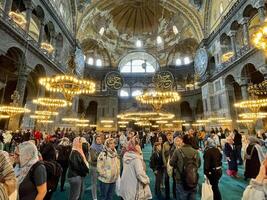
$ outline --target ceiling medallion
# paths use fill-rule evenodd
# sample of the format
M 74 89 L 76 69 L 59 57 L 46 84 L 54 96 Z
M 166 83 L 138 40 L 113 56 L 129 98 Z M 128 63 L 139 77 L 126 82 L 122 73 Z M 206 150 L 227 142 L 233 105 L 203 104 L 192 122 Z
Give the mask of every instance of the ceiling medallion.
M 208 63 L 208 56 L 207 52 L 205 48 L 201 48 L 197 50 L 196 55 L 194 59 L 194 61 L 195 73 L 200 74 L 198 75 L 203 76 L 205 73 L 207 69 Z
M 124 83 L 123 78 L 119 72 L 113 71 L 107 74 L 105 78 L 105 82 L 108 88 L 114 90 L 118 90 L 122 88 Z
M 153 78 L 153 82 L 155 86 L 158 90 L 161 90 L 172 89 L 172 87 L 174 83 L 174 78 L 172 73 L 168 71 L 160 71 L 156 73 Z

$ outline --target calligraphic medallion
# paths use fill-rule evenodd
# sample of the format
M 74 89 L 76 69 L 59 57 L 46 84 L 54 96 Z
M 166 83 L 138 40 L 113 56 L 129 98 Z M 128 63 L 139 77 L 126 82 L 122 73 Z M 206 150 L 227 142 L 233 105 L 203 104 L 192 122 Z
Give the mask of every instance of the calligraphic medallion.
M 105 82 L 108 88 L 114 90 L 118 90 L 122 88 L 124 83 L 123 78 L 119 72 L 113 71 L 107 74 L 105 78 Z
M 171 89 L 173 85 L 174 81 L 174 78 L 172 73 L 168 71 L 160 71 L 156 73 L 153 78 L 153 83 L 155 84 L 156 88 L 161 89 L 159 90 Z

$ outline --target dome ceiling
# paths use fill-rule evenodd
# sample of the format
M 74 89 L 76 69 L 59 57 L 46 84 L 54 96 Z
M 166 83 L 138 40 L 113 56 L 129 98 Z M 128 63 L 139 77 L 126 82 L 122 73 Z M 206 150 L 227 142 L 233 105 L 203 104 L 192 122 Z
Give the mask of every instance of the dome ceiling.
M 200 12 L 186 0 L 116 0 L 112 1 L 108 0 L 96 0 L 86 6 L 79 15 L 78 26 L 78 38 L 82 44 L 83 47 L 86 47 L 88 39 L 94 39 L 102 47 L 106 48 L 110 55 L 112 61 L 112 65 L 117 66 L 119 60 L 127 53 L 136 50 L 135 43 L 138 38 L 143 42 L 144 50 L 158 58 L 161 65 L 166 65 L 166 61 L 169 51 L 175 47 L 179 42 L 188 38 L 192 38 L 199 42 L 203 39 L 202 25 L 203 23 L 202 17 Z M 156 40 L 158 35 L 161 37 L 163 41 L 162 45 L 158 46 Z M 173 29 L 174 25 L 178 29 L 178 33 L 174 33 Z M 104 29 L 103 34 L 100 34 L 100 29 Z M 84 49 L 88 50 L 88 46 Z

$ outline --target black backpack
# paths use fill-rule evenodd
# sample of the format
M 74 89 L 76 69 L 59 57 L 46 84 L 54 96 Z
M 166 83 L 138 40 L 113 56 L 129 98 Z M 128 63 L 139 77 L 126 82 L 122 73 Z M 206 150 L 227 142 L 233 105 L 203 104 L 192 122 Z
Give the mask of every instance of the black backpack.
M 56 191 L 59 180 L 60 177 L 62 173 L 62 169 L 60 165 L 55 161 L 38 161 L 38 162 L 34 164 L 31 168 L 29 174 L 30 172 L 30 179 L 34 184 L 35 186 L 34 176 L 34 172 L 37 167 L 41 165 L 44 165 L 46 169 L 47 177 L 47 182 L 46 180 L 47 186 L 47 194 L 50 193 L 54 193 L 52 192 Z
M 190 190 L 196 188 L 198 184 L 199 175 L 198 174 L 197 157 L 197 153 L 192 157 L 190 158 L 185 156 L 185 155 L 181 149 L 179 150 L 183 159 L 183 171 L 179 174 L 181 174 L 182 183 L 185 190 Z

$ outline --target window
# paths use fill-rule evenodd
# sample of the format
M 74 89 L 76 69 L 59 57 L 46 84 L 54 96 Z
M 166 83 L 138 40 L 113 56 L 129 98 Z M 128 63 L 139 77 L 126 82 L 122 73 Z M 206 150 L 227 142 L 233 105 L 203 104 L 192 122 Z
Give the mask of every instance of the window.
M 89 65 L 93 65 L 94 63 L 94 59 L 91 57 L 89 57 L 87 61 L 87 62 Z
M 185 57 L 184 60 L 184 64 L 186 65 L 190 63 L 191 62 L 189 57 Z
M 122 97 L 129 97 L 129 92 L 125 89 L 121 89 L 120 92 L 119 96 Z
M 96 61 L 96 65 L 97 67 L 101 67 L 102 65 L 102 60 L 101 59 L 97 59 Z
M 151 55 L 147 53 L 143 52 L 133 52 L 124 57 L 120 62 L 119 67 L 121 73 L 134 73 L 138 74 L 151 73 L 155 73 L 156 71 L 159 67 L 157 60 Z
M 149 63 L 145 60 L 131 60 L 131 61 L 127 63 L 122 67 L 120 71 L 122 72 L 120 73 L 153 73 L 155 72 L 155 68 Z
M 143 94 L 142 90 L 141 89 L 137 89 L 132 92 L 132 97 L 135 97 Z
M 179 58 L 177 58 L 175 64 L 176 62 L 176 66 L 178 66 L 182 65 L 182 60 Z

